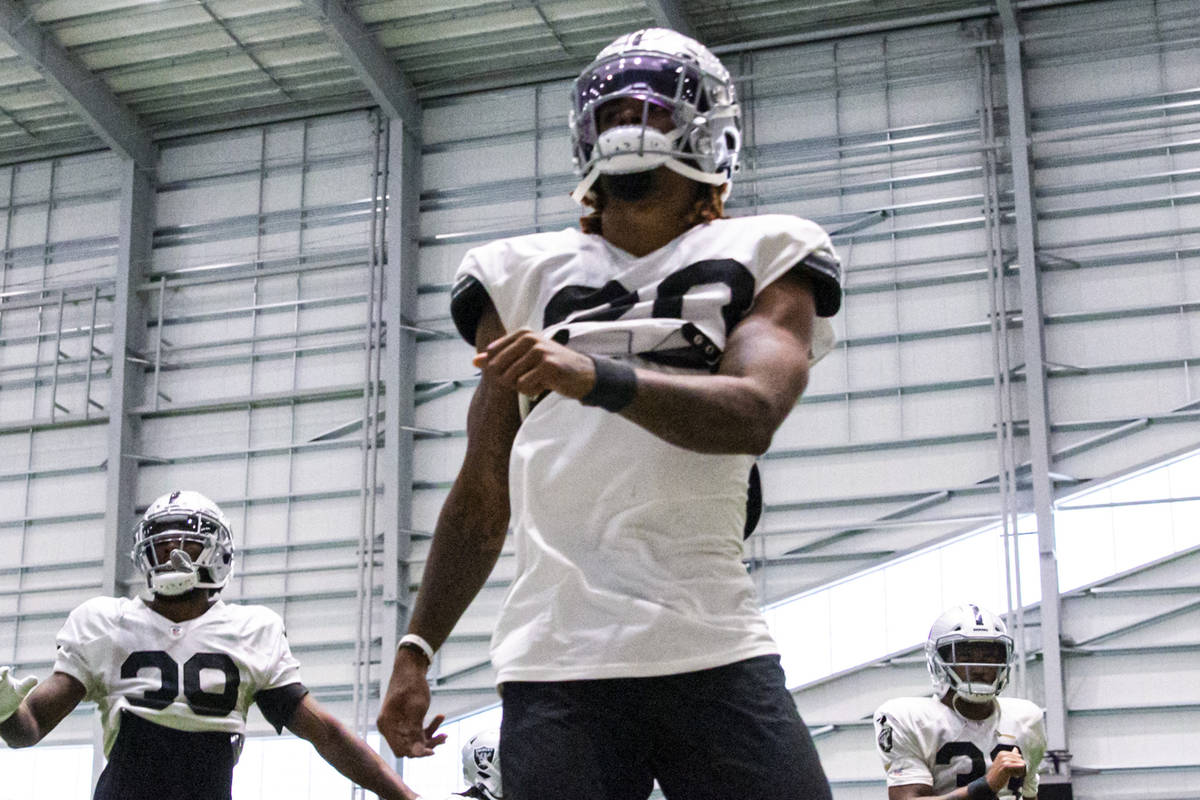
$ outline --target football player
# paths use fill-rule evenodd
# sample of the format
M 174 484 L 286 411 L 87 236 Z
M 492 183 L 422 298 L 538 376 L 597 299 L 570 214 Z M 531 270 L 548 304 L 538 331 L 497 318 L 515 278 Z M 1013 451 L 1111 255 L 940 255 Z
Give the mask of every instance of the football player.
M 0 676 L 0 735 L 12 748 L 35 745 L 84 699 L 96 701 L 102 718 L 107 765 L 97 781 L 94 800 L 229 800 L 233 770 L 240 752 L 249 705 L 254 702 L 279 733 L 283 727 L 311 742 L 322 757 L 350 780 L 392 800 L 412 800 L 418 797 L 367 745 L 318 704 L 301 682 L 298 663 L 291 653 L 280 616 L 263 606 L 226 605 L 217 597 L 233 572 L 234 550 L 229 523 L 217 505 L 196 491 L 175 491 L 155 499 L 137 526 L 132 558 L 145 577 L 148 598 L 93 597 L 72 611 L 57 638 L 57 655 L 52 675 L 34 690 L 35 677 L 16 682 L 3 667 Z
M 885 702 L 874 714 L 876 745 L 886 770 L 889 800 L 934 796 L 940 800 L 993 800 L 998 797 L 1037 797 L 1038 770 L 1046 745 L 1042 709 L 1028 700 L 998 696 L 1008 681 L 1013 659 L 1013 642 L 1002 620 L 986 609 L 969 604 L 948 609 L 933 623 L 925 647 L 927 666 L 937 693 L 931 697 L 896 698 Z
M 502 694 L 505 796 L 517 800 L 551 797 L 647 798 L 657 778 L 667 798 L 770 797 L 780 800 L 819 800 L 831 796 L 815 748 L 786 688 L 778 653 L 742 559 L 750 466 L 765 449 L 807 384 L 810 365 L 833 345 L 828 318 L 841 306 L 840 267 L 827 234 L 813 222 L 781 214 L 728 219 L 723 212 L 741 147 L 741 114 L 734 82 L 718 58 L 697 42 L 669 29 L 648 29 L 622 36 L 601 51 L 575 82 L 569 119 L 579 183 L 574 196 L 591 209 L 581 227 L 500 240 L 468 251 L 455 279 L 450 312 L 461 335 L 476 347 L 481 379 L 468 412 L 466 457 L 438 520 L 408 632 L 401 640 L 378 726 L 397 754 L 421 757 L 436 745 L 422 725 L 431 700 L 426 675 L 432 657 L 491 572 L 511 523 L 517 554 L 516 573 L 492 634 L 491 656 Z
M 463 778 L 469 785 L 466 790 L 456 795 L 481 800 L 503 800 L 503 793 L 500 761 L 499 730 L 486 730 L 472 736 L 462 748 Z

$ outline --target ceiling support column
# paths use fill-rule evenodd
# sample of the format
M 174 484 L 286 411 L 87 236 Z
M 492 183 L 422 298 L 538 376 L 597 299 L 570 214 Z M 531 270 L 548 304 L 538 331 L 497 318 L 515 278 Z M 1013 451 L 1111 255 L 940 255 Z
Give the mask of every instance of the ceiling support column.
M 384 241 L 384 293 L 385 357 L 382 372 L 385 388 L 384 396 L 383 503 L 380 520 L 383 537 L 383 617 L 381 635 L 381 672 L 389 674 L 399 638 L 407 625 L 411 609 L 411 585 L 413 450 L 416 338 L 413 321 L 417 319 L 419 198 L 421 186 L 420 137 L 406 122 L 394 118 L 387 121 L 386 202 Z
M 1044 323 L 1037 253 L 1036 209 L 1034 199 L 1029 115 L 1026 100 L 1020 32 L 1012 0 L 997 0 L 1003 29 L 1003 50 L 1009 124 L 1009 141 L 1014 203 L 1016 243 L 1019 278 L 1028 417 L 1033 509 L 1036 518 L 1041 596 L 1041 626 L 1047 737 L 1047 759 L 1057 767 L 1049 783 L 1066 783 L 1069 797 L 1069 762 L 1061 642 L 1061 610 L 1053 512 L 1054 490 L 1050 472 L 1051 448 Z

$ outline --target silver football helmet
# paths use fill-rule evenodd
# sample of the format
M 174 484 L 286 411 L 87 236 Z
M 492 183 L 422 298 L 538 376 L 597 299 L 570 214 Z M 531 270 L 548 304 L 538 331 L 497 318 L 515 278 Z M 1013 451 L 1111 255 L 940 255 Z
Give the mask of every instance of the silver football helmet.
M 499 731 L 493 729 L 480 732 L 471 737 L 464 746 L 462 750 L 463 776 L 469 785 L 479 790 L 483 795 L 491 800 L 499 800 L 503 797 L 500 760 L 500 742 Z
M 582 179 L 571 196 L 580 203 L 600 174 L 640 173 L 662 165 L 695 181 L 718 186 L 725 184 L 724 196 L 728 197 L 741 146 L 741 113 L 732 79 L 720 61 L 705 46 L 671 29 L 651 28 L 624 35 L 605 47 L 574 83 L 569 119 L 575 171 Z M 595 111 L 606 102 L 621 97 L 633 97 L 644 104 L 641 124 L 616 126 L 599 133 Z M 646 124 L 650 103 L 670 111 L 675 127 L 668 134 Z
M 221 590 L 227 583 L 233 571 L 234 550 L 229 522 L 218 506 L 204 495 L 194 491 L 174 491 L 156 498 L 134 529 L 135 544 L 131 554 L 132 560 L 145 577 L 149 590 L 156 595 L 177 596 L 197 588 Z M 159 544 L 167 541 L 176 545 L 166 557 L 161 557 Z M 198 554 L 191 557 L 184 546 L 193 543 L 199 544 Z
M 939 697 L 951 689 L 959 697 L 968 702 L 983 703 L 991 700 L 1006 686 L 1012 666 L 1014 644 L 1003 621 L 993 613 L 974 604 L 964 604 L 947 610 L 937 618 L 930 630 L 925 649 L 928 669 Z

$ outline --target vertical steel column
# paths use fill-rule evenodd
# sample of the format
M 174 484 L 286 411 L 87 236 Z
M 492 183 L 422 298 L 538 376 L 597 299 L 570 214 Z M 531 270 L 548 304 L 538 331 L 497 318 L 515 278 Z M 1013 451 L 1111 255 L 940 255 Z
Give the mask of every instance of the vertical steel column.
M 1003 253 L 1002 231 L 1003 213 L 1000 198 L 997 141 L 995 127 L 994 84 L 990 48 L 981 47 L 976 52 L 977 70 L 980 92 L 981 153 L 984 171 L 984 217 L 986 236 L 985 257 L 988 275 L 990 329 L 992 338 L 993 386 L 998 463 L 998 490 L 1001 520 L 1001 539 L 1004 550 L 1006 573 L 1007 624 L 1015 642 L 1017 664 L 1015 690 L 1021 697 L 1027 696 L 1026 664 L 1027 648 L 1020 579 L 1016 462 L 1013 425 L 1013 402 L 1006 275 Z M 982 39 L 985 31 L 977 30 L 976 35 Z
M 90 308 L 90 318 L 88 332 L 86 371 L 84 399 L 84 419 L 90 418 L 91 408 L 94 406 L 103 409 L 103 405 L 92 399 L 91 394 L 93 364 L 98 351 L 95 345 L 95 334 L 98 300 L 99 285 L 95 283 L 92 287 L 92 294 Z
M 287 500 L 285 506 L 285 523 L 284 578 L 284 595 L 283 610 L 286 622 L 288 605 L 290 565 L 294 541 L 293 532 L 294 500 L 297 444 L 297 405 L 294 397 L 289 404 L 289 416 L 287 484 Z M 300 340 L 300 321 L 303 293 L 303 269 L 297 269 L 294 276 L 295 303 L 292 312 L 293 331 L 290 392 L 295 396 L 299 385 L 298 377 Z M 303 221 L 308 199 L 307 184 L 309 172 L 308 156 L 309 133 L 312 122 L 307 119 L 302 122 L 301 135 L 301 168 L 298 206 Z M 296 250 L 296 261 L 298 268 L 305 263 L 305 229 L 302 223 L 297 231 Z
M 376 548 L 377 501 L 378 440 L 380 401 L 381 333 L 383 317 L 382 236 L 386 231 L 386 205 L 384 201 L 388 127 L 377 112 L 371 112 L 370 117 L 374 147 L 371 194 L 371 216 L 369 232 L 366 337 L 364 368 L 364 407 L 361 444 L 362 450 L 360 537 L 358 553 L 358 627 L 355 644 L 355 678 L 353 686 L 353 709 L 355 732 L 365 738 L 371 714 L 371 644 L 373 636 L 374 582 Z M 365 791 L 356 786 L 354 797 L 365 797 Z
M 126 579 L 131 575 L 131 564 L 127 556 L 132 546 L 131 531 L 133 527 L 137 462 L 130 456 L 138 451 L 137 442 L 140 421 L 133 412 L 143 392 L 144 372 L 142 359 L 134 360 L 141 350 L 146 333 L 144 310 L 136 288 L 142 281 L 151 256 L 155 196 L 152 175 L 137 167 L 131 159 L 121 163 L 118 247 L 115 274 L 112 324 L 111 367 L 105 501 L 105 538 L 102 589 L 103 594 L 118 596 L 124 594 Z
M 158 283 L 155 349 L 153 368 L 152 397 L 153 407 L 156 412 L 160 407 L 160 381 L 163 345 L 163 333 L 165 305 L 166 276 L 161 276 Z
M 1045 345 L 1039 269 L 1037 265 L 1036 223 L 1032 176 L 1031 149 L 1019 26 L 1011 0 L 998 0 L 998 8 L 1002 22 L 1005 74 L 1009 119 L 1009 133 L 1022 316 L 1022 332 L 1025 357 L 1032 491 L 1037 528 L 1041 593 L 1041 624 L 1048 751 L 1067 751 L 1067 732 L 1061 652 L 1061 619 L 1053 511 L 1053 487 L 1050 474 L 1049 410 L 1045 362 Z M 1064 759 L 1061 768 L 1069 779 L 1069 768 Z
M 139 357 L 146 334 L 144 310 L 137 288 L 143 280 L 151 257 L 155 199 L 154 176 L 136 165 L 132 159 L 123 159 L 118 168 L 120 172 L 119 226 L 112 315 L 111 370 L 107 443 L 103 562 L 101 593 L 113 596 L 122 596 L 133 567 L 128 555 L 132 548 L 137 462 L 132 456 L 138 451 L 140 420 L 134 411 L 145 387 L 144 360 Z M 93 787 L 104 764 L 102 734 L 97 724 L 93 738 Z
M 248 364 L 249 374 L 247 396 L 254 397 L 256 388 L 257 346 L 258 322 L 260 315 L 260 282 L 258 274 L 263 269 L 263 238 L 265 234 L 264 208 L 265 184 L 267 173 L 267 143 L 268 129 L 264 125 L 259 134 L 260 144 L 256 220 L 254 264 L 254 276 L 251 287 L 251 328 L 249 340 L 250 355 Z M 250 496 L 252 463 L 254 408 L 248 403 L 245 411 L 243 473 L 241 528 L 242 535 L 246 536 L 249 529 Z M 287 575 L 286 568 L 290 548 L 283 551 L 285 560 L 283 613 L 286 626 L 287 594 Z M 246 593 L 246 572 L 244 568 L 237 571 L 239 595 L 244 597 Z M 155 388 L 157 391 L 158 361 L 156 356 Z M 160 315 L 159 330 L 161 343 L 161 324 L 162 304 L 160 300 Z M 302 169 L 300 181 L 303 185 L 304 173 Z M 303 216 L 303 205 L 299 212 Z M 290 507 L 290 487 L 288 501 Z M 158 401 L 156 396 L 155 407 Z
M 65 291 L 59 290 L 56 317 L 56 329 L 52 356 L 53 360 L 51 384 L 50 413 L 51 422 L 55 421 L 58 409 L 69 414 L 69 409 L 58 402 L 58 389 L 59 365 L 64 357 L 61 349 L 62 343 L 62 333 L 65 298 Z
M 543 182 L 540 151 L 542 142 L 541 131 L 541 116 L 542 84 L 534 85 L 533 96 L 533 124 L 534 128 L 533 155 L 534 194 L 533 199 L 533 231 L 541 232 L 540 210 Z
M 418 270 L 417 251 L 421 181 L 420 131 L 397 119 L 389 120 L 385 191 L 387 200 L 384 237 L 384 319 L 387 353 L 383 364 L 385 437 L 382 468 L 384 488 L 379 525 L 383 533 L 383 598 L 381 636 L 381 659 L 389 673 L 393 654 L 410 612 L 409 567 L 412 545 L 411 517 L 412 511 L 413 439 L 416 333 L 412 326 L 418 318 Z

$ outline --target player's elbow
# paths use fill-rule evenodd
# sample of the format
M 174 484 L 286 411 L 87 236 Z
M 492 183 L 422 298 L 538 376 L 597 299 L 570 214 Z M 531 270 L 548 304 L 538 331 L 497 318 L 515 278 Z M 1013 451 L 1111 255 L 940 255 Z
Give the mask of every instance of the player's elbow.
M 740 454 L 752 455 L 756 457 L 763 455 L 769 448 L 773 438 L 774 429 L 756 422 L 748 426 L 748 429 L 744 431 L 738 450 Z
M 775 397 L 763 392 L 752 392 L 748 395 L 750 400 L 743 418 L 743 424 L 739 426 L 741 447 L 740 452 L 760 457 L 770 448 L 774 435 L 793 406 L 795 401 L 790 398 Z

